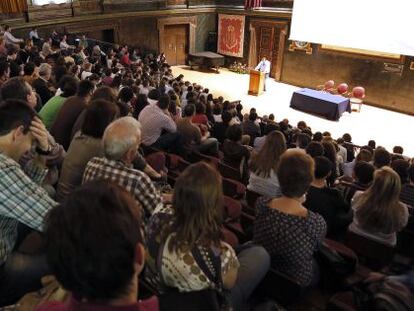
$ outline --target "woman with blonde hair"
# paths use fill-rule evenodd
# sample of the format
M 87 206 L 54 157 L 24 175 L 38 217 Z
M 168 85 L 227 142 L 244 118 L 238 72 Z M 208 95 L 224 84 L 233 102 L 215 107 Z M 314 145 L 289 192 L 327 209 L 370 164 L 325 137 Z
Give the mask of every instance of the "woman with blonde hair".
M 386 166 L 374 172 L 374 180 L 371 186 L 365 191 L 356 193 L 352 201 L 352 207 L 354 211 L 354 220 L 349 229 L 354 232 L 382 243 L 393 246 L 397 243 L 396 233 L 405 227 L 408 221 L 409 214 L 407 206 L 399 201 L 401 189 L 401 182 L 397 173 L 389 167 Z
M 250 162 L 250 176 L 247 188 L 269 198 L 279 197 L 281 194 L 279 182 L 276 173 L 278 167 L 280 156 L 287 150 L 285 137 L 281 131 L 273 131 L 267 135 L 265 142 L 258 154 L 254 154 Z
M 235 250 L 223 240 L 221 232 L 222 222 L 222 209 L 223 199 L 221 178 L 218 172 L 205 163 L 199 162 L 188 167 L 179 177 L 176 181 L 171 205 L 161 206 L 154 211 L 147 228 L 148 232 L 148 246 L 151 262 L 157 262 L 156 267 L 148 267 L 159 275 L 160 289 L 174 288 L 183 293 L 207 290 L 229 291 L 230 301 L 235 310 L 242 310 L 250 295 L 268 271 L 270 264 L 269 256 L 262 246 L 244 246 L 242 251 L 236 255 Z

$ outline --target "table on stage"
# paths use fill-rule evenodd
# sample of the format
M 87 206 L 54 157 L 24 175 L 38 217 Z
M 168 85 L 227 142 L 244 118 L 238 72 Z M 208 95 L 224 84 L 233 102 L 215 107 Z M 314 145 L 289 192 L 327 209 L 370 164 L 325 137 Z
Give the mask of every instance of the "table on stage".
M 345 111 L 351 113 L 351 107 L 349 98 L 346 98 L 340 95 L 334 95 L 324 92 L 305 88 L 294 92 L 291 100 L 290 107 L 301 111 L 317 115 L 328 119 L 337 121 Z

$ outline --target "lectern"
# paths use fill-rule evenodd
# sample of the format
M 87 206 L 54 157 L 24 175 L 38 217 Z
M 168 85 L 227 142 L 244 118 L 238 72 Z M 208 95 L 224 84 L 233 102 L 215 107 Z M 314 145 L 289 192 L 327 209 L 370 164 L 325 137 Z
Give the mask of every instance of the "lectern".
M 250 79 L 248 95 L 260 96 L 263 92 L 265 79 L 265 73 L 263 72 L 258 71 L 254 70 L 250 70 Z

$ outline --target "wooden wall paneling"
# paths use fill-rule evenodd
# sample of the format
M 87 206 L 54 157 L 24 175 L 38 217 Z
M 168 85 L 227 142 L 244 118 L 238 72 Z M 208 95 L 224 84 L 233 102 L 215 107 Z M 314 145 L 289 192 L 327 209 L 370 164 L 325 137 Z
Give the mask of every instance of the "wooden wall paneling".
M 63 3 L 61 4 L 50 4 L 41 6 L 33 5 L 28 5 L 28 17 L 29 21 L 37 21 L 60 18 L 71 17 L 73 16 L 73 12 L 72 3 Z M 76 0 L 76 6 L 78 4 Z
M 230 7 L 243 7 L 244 9 L 244 0 L 216 0 L 216 4 L 219 6 Z
M 196 40 L 197 16 L 189 16 L 187 17 L 175 17 L 159 18 L 158 21 L 159 45 L 159 51 L 161 52 L 165 50 L 164 40 L 165 30 L 165 25 L 179 25 L 186 24 L 189 28 L 188 32 L 189 42 L 189 53 L 194 53 L 195 51 Z
M 188 0 L 188 7 L 209 7 L 216 6 L 216 0 Z
M 76 14 L 77 12 L 75 11 L 75 15 L 93 14 L 97 14 L 102 13 L 103 9 L 102 2 L 99 0 L 79 0 L 79 6 L 80 8 L 78 14 Z
M 166 0 L 109 0 L 103 0 L 103 8 L 105 12 L 112 12 L 116 11 L 121 12 L 137 10 L 151 10 L 166 9 Z
M 166 7 L 169 8 L 186 8 L 187 6 L 187 0 L 166 0 Z
M 119 43 L 119 25 L 117 21 L 113 20 L 109 21 L 107 21 L 104 23 L 101 22 L 97 23 L 96 22 L 80 24 L 70 25 L 65 26 L 65 32 L 70 33 L 86 33 L 91 32 L 91 33 L 99 31 L 112 30 L 113 30 L 114 34 L 114 41 L 115 43 Z
M 293 0 L 263 0 L 262 3 L 262 7 L 271 8 L 292 8 L 293 6 Z
M 139 46 L 145 51 L 153 53 L 159 50 L 159 34 L 157 24 L 159 19 L 155 16 L 147 16 L 145 17 L 131 17 L 120 19 L 118 21 L 120 29 L 120 35 L 119 42 L 127 44 L 133 46 Z
M 281 81 L 281 75 L 283 67 L 283 63 L 285 46 L 288 26 L 287 27 L 287 23 L 285 24 L 280 24 L 281 27 L 277 26 L 276 29 L 277 39 L 276 37 L 274 43 L 273 56 L 273 60 L 276 65 L 273 67 L 273 71 L 272 73 L 274 77 L 277 81 Z

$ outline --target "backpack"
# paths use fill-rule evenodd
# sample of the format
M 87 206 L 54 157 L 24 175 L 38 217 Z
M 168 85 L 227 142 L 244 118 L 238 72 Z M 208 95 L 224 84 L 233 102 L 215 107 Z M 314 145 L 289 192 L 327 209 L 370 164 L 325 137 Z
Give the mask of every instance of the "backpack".
M 385 278 L 383 278 L 378 280 L 361 282 L 353 287 L 352 290 L 355 304 L 358 310 L 389 311 L 414 311 L 414 295 L 405 285 L 397 281 L 392 280 Z

